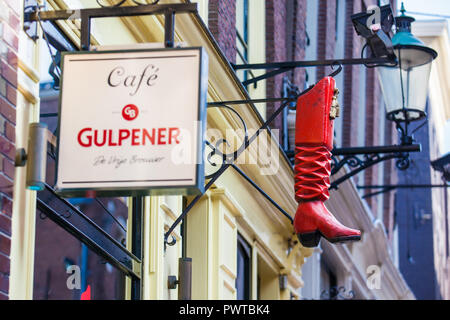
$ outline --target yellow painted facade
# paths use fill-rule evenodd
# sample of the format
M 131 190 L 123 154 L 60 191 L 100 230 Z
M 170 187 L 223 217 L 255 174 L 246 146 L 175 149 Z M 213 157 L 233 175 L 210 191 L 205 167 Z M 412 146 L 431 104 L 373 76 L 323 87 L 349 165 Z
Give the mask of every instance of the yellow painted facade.
M 178 240 L 175 245 L 164 248 L 164 234 L 183 210 L 183 196 L 146 197 L 144 220 L 144 252 L 142 273 L 143 289 L 143 299 L 177 299 L 177 290 L 168 289 L 167 276 L 178 274 L 178 260 L 182 253 L 183 241 L 186 247 L 186 255 L 193 260 L 192 285 L 192 299 L 236 299 L 237 255 L 238 233 L 251 247 L 251 299 L 290 299 L 299 297 L 299 290 L 303 285 L 301 270 L 304 260 L 313 252 L 297 243 L 291 223 L 236 172 L 229 168 L 204 195 L 187 216 L 186 225 L 187 233 L 183 240 L 179 226 L 172 235 Z M 36 193 L 25 189 L 24 168 L 17 168 L 14 193 L 13 235 L 11 255 L 10 299 L 31 299 L 33 295 L 34 234 L 36 207 Z M 199 0 L 199 15 L 179 14 L 176 18 L 176 41 L 186 46 L 203 46 L 206 50 L 210 60 L 208 102 L 245 99 L 248 95 L 207 29 L 206 20 L 208 9 L 206 0 Z M 281 206 L 292 215 L 296 209 L 293 188 L 294 181 L 292 167 L 283 156 L 274 138 L 263 133 L 239 159 L 238 166 Z M 16 134 L 18 148 L 25 146 L 27 137 L 27 124 L 39 120 L 38 67 L 40 45 L 32 42 L 22 30 L 19 53 L 20 59 L 19 91 Z M 159 17 L 114 18 L 94 21 L 92 31 L 94 45 L 132 45 L 138 43 L 163 41 L 163 19 Z M 264 33 L 259 30 L 264 24 L 264 1 L 250 1 L 255 13 L 249 23 L 256 26 L 248 29 L 258 31 L 251 39 L 249 53 L 251 62 L 265 62 Z M 207 127 L 225 134 L 229 129 L 233 133 L 242 129 L 240 122 L 227 112 L 215 108 L 208 111 Z M 245 121 L 250 132 L 254 132 L 264 121 L 255 105 L 240 105 L 235 108 Z M 92 0 L 48 0 L 49 7 L 56 10 L 92 6 Z M 77 22 L 60 21 L 59 25 L 75 43 L 80 43 Z M 252 98 L 265 97 L 265 86 L 263 82 L 256 88 L 249 89 Z M 258 150 L 258 143 L 270 144 L 270 154 L 263 156 Z M 280 275 L 287 278 L 286 289 L 280 290 Z M 266 167 L 270 161 L 275 162 L 276 172 L 269 172 Z M 130 285 L 128 281 L 126 297 L 130 298 Z M 259 110 L 264 116 L 265 106 L 259 105 Z M 235 141 L 242 142 L 241 137 L 234 135 Z M 160 3 L 183 2 L 161 0 Z

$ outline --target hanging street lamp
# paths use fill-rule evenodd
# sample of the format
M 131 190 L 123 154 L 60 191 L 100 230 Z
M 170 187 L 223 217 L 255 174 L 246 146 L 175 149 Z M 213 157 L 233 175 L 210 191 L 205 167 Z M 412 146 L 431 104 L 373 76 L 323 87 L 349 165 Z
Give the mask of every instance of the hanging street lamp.
M 408 131 L 408 126 L 410 122 L 416 121 L 427 117 L 425 110 L 427 97 L 428 85 L 432 62 L 438 55 L 436 51 L 428 47 L 411 33 L 411 23 L 416 20 L 412 17 L 405 15 L 405 9 L 402 2 L 401 15 L 395 18 L 396 32 L 392 39 L 392 43 L 398 63 L 396 67 L 388 66 L 379 67 L 379 78 L 381 87 L 385 102 L 388 119 L 397 123 L 397 128 L 402 132 L 401 144 L 411 144 L 413 140 Z M 401 127 L 401 123 L 404 123 L 404 127 Z

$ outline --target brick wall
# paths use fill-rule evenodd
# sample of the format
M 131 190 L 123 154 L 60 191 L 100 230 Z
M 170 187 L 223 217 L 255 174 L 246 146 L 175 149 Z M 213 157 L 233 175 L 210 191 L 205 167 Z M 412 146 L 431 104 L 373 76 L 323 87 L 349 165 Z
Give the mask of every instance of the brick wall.
M 208 7 L 208 24 L 209 28 L 228 60 L 234 64 L 236 61 L 236 0 L 210 0 Z
M 303 60 L 305 56 L 306 38 L 305 28 L 306 14 L 306 0 L 266 0 L 266 62 L 273 62 L 286 61 L 288 57 L 294 60 Z M 236 62 L 236 33 L 235 29 L 236 21 L 236 0 L 210 0 L 208 21 L 210 30 L 227 58 L 232 62 Z M 283 77 L 288 76 L 293 83 L 302 89 L 305 81 L 305 69 L 299 68 L 291 72 L 279 75 L 267 80 L 266 93 L 268 97 L 280 97 L 282 94 L 282 89 Z M 281 134 L 282 124 L 282 117 L 278 116 L 271 124 L 271 127 L 279 129 Z M 280 105 L 280 103 L 267 103 L 267 115 L 272 114 Z M 286 30 L 287 26 L 287 19 L 291 19 L 293 31 L 292 36 L 288 37 Z M 294 9 L 292 12 L 287 12 L 287 5 Z M 288 53 L 288 47 L 293 50 Z M 287 41 L 292 41 L 288 46 Z M 280 139 L 284 138 L 280 133 Z
M 343 146 L 357 146 L 357 139 L 358 135 L 357 128 L 358 117 L 359 97 L 359 71 L 360 66 L 344 66 L 344 88 L 345 88 L 343 96 L 343 127 L 342 138 Z M 345 26 L 345 57 L 359 57 L 361 48 L 360 40 L 355 31 L 351 19 L 351 15 L 362 11 L 361 1 L 357 0 L 358 1 L 346 1 L 345 17 L 346 21 Z
M 381 92 L 376 74 L 375 69 L 366 69 L 366 101 L 365 124 L 365 146 L 377 146 L 384 143 L 380 143 L 380 129 L 381 119 L 384 115 L 384 110 L 381 110 L 381 103 L 380 99 L 382 99 Z M 380 165 L 375 165 L 365 170 L 364 179 L 364 185 L 379 185 L 379 169 Z M 373 213 L 376 214 L 378 207 L 378 197 L 371 197 L 366 199 L 367 203 L 371 208 Z M 372 192 L 375 190 L 368 190 L 368 192 Z
M 318 25 L 317 53 L 317 60 L 334 59 L 336 38 L 335 39 L 336 25 L 336 0 L 319 0 Z M 319 80 L 331 72 L 330 67 L 318 67 L 316 73 L 317 71 L 317 79 Z
M 286 0 L 266 0 L 266 62 L 279 62 L 286 61 L 287 57 L 286 32 Z M 283 77 L 287 74 L 282 74 L 268 79 L 267 78 L 266 87 L 267 97 L 280 97 L 282 93 L 282 87 Z M 280 103 L 267 103 L 267 116 L 271 115 L 280 105 Z M 271 128 L 279 128 L 281 134 L 282 125 L 282 117 L 278 116 L 271 124 Z M 282 135 L 280 134 L 280 139 L 282 139 Z
M 10 264 L 11 228 L 13 182 L 14 178 L 15 134 L 16 110 L 17 78 L 17 70 L 18 36 L 20 25 L 19 13 L 20 7 L 20 2 L 16 0 L 5 0 L 0 2 L 0 300 L 8 299 Z
M 294 49 L 293 56 L 294 60 L 301 61 L 305 59 L 306 39 L 306 27 L 307 5 L 307 0 L 294 0 L 294 22 L 293 24 L 294 28 L 293 51 Z M 293 83 L 298 86 L 301 91 L 304 87 L 306 72 L 304 68 L 295 68 L 293 78 Z

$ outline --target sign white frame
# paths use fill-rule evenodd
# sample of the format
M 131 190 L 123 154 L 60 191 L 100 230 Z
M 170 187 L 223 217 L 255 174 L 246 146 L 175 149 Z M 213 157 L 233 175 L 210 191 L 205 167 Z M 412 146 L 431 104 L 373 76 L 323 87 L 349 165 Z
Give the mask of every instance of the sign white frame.
M 159 49 L 70 52 L 62 53 L 57 152 L 56 165 L 56 191 L 66 197 L 127 196 L 180 194 L 187 195 L 194 195 L 202 193 L 204 189 L 204 168 L 203 164 L 204 142 L 204 134 L 206 126 L 206 99 L 208 84 L 208 57 L 204 49 L 200 47 L 189 48 L 163 48 Z M 133 129 L 133 121 L 125 117 L 124 110 L 115 105 L 115 101 L 124 100 L 124 90 L 130 89 L 130 104 L 137 99 L 142 104 L 147 105 L 146 99 L 157 95 L 158 102 L 152 101 L 151 107 L 144 107 L 139 116 L 155 125 L 155 118 L 162 117 L 167 122 L 168 118 L 176 124 L 195 119 L 195 125 L 180 126 L 181 131 L 186 128 L 191 137 L 190 144 L 191 162 L 182 164 L 170 163 L 167 156 L 176 147 L 183 148 L 176 137 L 164 137 L 174 146 L 154 146 L 155 151 L 161 149 L 163 157 L 148 158 L 151 149 L 145 145 L 145 141 L 150 145 L 149 139 L 145 140 L 142 130 L 143 145 L 135 148 L 144 152 L 147 160 L 163 158 L 159 163 L 141 162 L 150 165 L 142 170 L 128 170 L 134 178 L 124 179 L 125 165 L 132 166 L 132 156 L 128 154 L 123 155 L 124 165 L 113 170 L 108 157 L 94 154 L 101 148 L 93 148 L 93 136 L 87 138 L 81 134 L 80 128 L 90 129 L 100 136 L 99 132 L 103 132 L 102 142 L 108 140 L 103 149 L 111 157 L 111 153 L 130 150 L 132 144 L 130 134 L 122 147 L 120 138 L 126 134 L 117 130 L 116 145 L 112 144 L 115 128 L 94 130 L 94 123 L 105 123 L 113 124 L 117 122 L 126 127 L 130 133 Z M 105 75 L 97 76 L 97 72 L 90 76 L 90 71 L 103 64 L 108 67 L 110 61 L 119 61 L 134 68 L 133 58 L 140 67 L 145 60 L 152 61 L 151 68 L 158 69 L 158 78 L 143 80 L 146 71 L 142 71 L 142 78 L 126 79 L 126 67 L 109 72 L 109 78 L 105 80 Z M 94 108 L 101 108 L 110 118 L 103 118 L 98 122 L 100 109 L 96 111 L 95 119 L 83 119 L 83 113 Z M 96 94 L 103 94 L 107 93 L 105 98 L 113 107 L 106 106 L 102 103 L 91 106 L 91 100 L 98 101 Z M 100 78 L 108 82 L 100 88 L 90 89 L 90 80 L 95 87 Z M 119 87 L 120 80 L 111 81 L 112 75 L 122 75 L 125 80 Z M 178 108 L 190 108 L 182 110 L 175 108 L 174 101 L 178 101 L 186 96 L 186 103 L 178 104 Z M 183 178 L 179 173 L 183 165 L 188 169 L 180 172 L 187 172 Z M 185 90 L 184 95 L 176 95 L 177 87 L 181 91 Z M 134 167 L 142 168 L 142 164 L 133 162 Z M 80 104 L 76 105 L 76 94 L 79 94 Z M 71 69 L 74 63 L 78 63 L 79 69 Z M 118 97 L 112 87 L 117 85 Z M 160 97 L 164 94 L 171 103 Z M 178 70 L 189 70 L 185 73 L 175 72 Z M 85 145 L 93 150 L 84 150 Z M 165 69 L 160 71 L 158 63 Z M 80 84 L 76 79 L 87 82 Z M 181 88 L 183 82 L 187 88 Z M 192 87 L 196 90 L 186 91 Z M 110 147 L 118 145 L 115 150 Z M 131 96 L 134 91 L 137 97 Z M 151 166 L 157 168 L 150 171 Z M 92 141 L 89 146 L 86 141 Z M 160 81 L 159 88 L 156 81 Z M 144 123 L 142 118 L 138 122 Z M 163 127 L 167 124 L 161 123 Z

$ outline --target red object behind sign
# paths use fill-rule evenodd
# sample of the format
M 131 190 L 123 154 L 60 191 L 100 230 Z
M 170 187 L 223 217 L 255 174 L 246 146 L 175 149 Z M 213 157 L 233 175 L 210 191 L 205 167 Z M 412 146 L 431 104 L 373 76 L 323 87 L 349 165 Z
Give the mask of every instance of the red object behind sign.
M 80 300 L 91 300 L 91 289 L 90 285 L 88 285 L 86 291 L 81 294 L 81 296 Z

